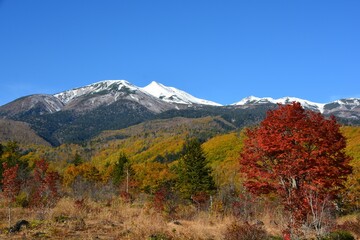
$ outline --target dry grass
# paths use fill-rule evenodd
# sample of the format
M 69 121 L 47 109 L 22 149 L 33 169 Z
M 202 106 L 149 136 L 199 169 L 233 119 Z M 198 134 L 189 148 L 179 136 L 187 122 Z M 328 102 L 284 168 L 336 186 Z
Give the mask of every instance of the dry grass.
M 356 222 L 359 217 L 360 219 L 360 214 L 356 213 L 354 213 L 349 215 L 343 216 L 341 217 L 336 220 L 337 224 L 341 224 L 339 225 L 343 224 L 348 221 L 352 222 Z
M 360 215 L 358 212 L 357 214 L 353 214 L 341 217 L 342 218 L 337 219 L 337 227 L 338 229 L 348 231 L 352 233 L 356 239 L 360 239 Z
M 110 204 L 101 203 L 90 201 L 85 201 L 79 204 L 75 204 L 74 200 L 67 198 L 63 198 L 58 203 L 56 207 L 50 210 L 43 211 L 17 208 L 13 209 L 13 224 L 17 221 L 24 219 L 30 222 L 30 227 L 22 229 L 19 233 L 7 234 L 7 208 L 0 208 L 1 226 L 0 239 L 138 239 L 151 239 L 151 236 L 163 236 L 163 239 L 215 239 L 213 240 L 223 239 L 223 235 L 226 228 L 234 219 L 230 217 L 222 218 L 211 216 L 207 213 L 200 212 L 191 220 L 174 220 L 170 221 L 152 209 L 146 206 L 136 206 L 121 202 L 120 200 L 115 200 Z
M 87 239 L 91 240 L 100 239 L 123 239 L 174 240 L 225 240 L 224 237 L 228 230 L 234 223 L 243 223 L 253 225 L 260 224 L 268 235 L 277 236 L 281 236 L 281 230 L 285 226 L 286 222 L 281 212 L 266 210 L 254 217 L 252 221 L 246 222 L 242 222 L 231 216 L 211 215 L 207 212 L 198 212 L 190 207 L 179 208 L 178 218 L 170 220 L 157 212 L 146 204 L 130 204 L 117 199 L 110 202 L 97 202 L 86 200 L 77 202 L 70 198 L 62 198 L 53 209 L 41 210 L 35 210 L 20 208 L 14 208 L 12 211 L 12 224 L 20 220 L 24 219 L 30 222 L 30 227 L 22 229 L 19 233 L 7 234 L 8 225 L 7 220 L 7 209 L 0 201 L 0 239 Z M 338 226 L 351 227 L 349 222 L 356 222 L 358 218 L 355 215 L 344 218 L 338 220 Z

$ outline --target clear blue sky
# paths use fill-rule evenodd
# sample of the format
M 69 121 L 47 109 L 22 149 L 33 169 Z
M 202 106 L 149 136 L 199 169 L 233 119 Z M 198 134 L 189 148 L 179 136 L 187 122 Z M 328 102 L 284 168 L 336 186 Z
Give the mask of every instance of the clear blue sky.
M 279 98 L 285 96 L 292 96 L 322 103 L 345 97 L 360 97 L 360 0 L 170 0 L 0 0 L 0 106 L 21 96 L 37 93 L 54 93 L 108 79 L 125 79 L 140 87 L 144 86 L 154 80 L 186 91 L 195 96 L 224 104 L 230 104 L 250 95 Z

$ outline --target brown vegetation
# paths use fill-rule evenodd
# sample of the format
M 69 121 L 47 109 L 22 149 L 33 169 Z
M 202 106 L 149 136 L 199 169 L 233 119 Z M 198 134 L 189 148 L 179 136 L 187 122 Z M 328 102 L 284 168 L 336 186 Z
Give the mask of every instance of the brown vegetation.
M 0 142 L 13 141 L 15 141 L 22 144 L 34 144 L 41 145 L 50 146 L 50 144 L 42 138 L 38 136 L 34 130 L 30 128 L 29 124 L 22 122 L 10 120 L 0 119 Z

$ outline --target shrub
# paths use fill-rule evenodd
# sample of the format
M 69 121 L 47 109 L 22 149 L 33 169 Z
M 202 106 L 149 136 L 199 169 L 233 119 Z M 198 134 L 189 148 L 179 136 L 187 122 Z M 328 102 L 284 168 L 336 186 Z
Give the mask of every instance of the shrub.
M 64 223 L 69 220 L 70 220 L 70 217 L 65 215 L 58 215 L 60 216 L 55 216 L 54 218 L 55 222 L 60 223 Z
M 271 236 L 267 239 L 270 240 L 283 240 L 283 237 L 277 236 Z
M 24 192 L 20 192 L 16 197 L 15 199 L 16 205 L 24 208 L 29 206 L 29 202 L 27 194 Z
M 360 216 L 358 216 L 356 220 L 357 221 L 347 221 L 340 227 L 344 230 L 350 231 L 358 235 L 359 237 L 360 235 Z
M 260 226 L 254 225 L 250 225 L 250 224 L 246 222 L 242 224 L 234 223 L 233 223 L 228 227 L 225 233 L 224 239 L 229 240 L 252 240 L 265 239 L 269 239 L 269 237 L 264 229 Z
M 166 234 L 162 233 L 158 233 L 156 234 L 152 234 L 149 238 L 149 240 L 171 240 L 172 238 Z
M 350 232 L 341 230 L 333 232 L 332 232 L 320 240 L 355 240 L 355 239 Z
M 197 214 L 198 212 L 194 205 L 190 205 L 180 204 L 176 207 L 175 211 L 177 212 L 174 214 L 173 215 L 174 219 L 191 220 L 193 220 Z

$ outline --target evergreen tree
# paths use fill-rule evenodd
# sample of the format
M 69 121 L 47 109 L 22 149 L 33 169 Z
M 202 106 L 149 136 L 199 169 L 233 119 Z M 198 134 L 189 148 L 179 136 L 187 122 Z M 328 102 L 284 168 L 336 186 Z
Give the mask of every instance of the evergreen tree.
M 2 144 L 0 142 L 0 159 L 2 157 L 3 151 L 4 148 Z
M 207 161 L 202 149 L 200 142 L 196 139 L 190 139 L 185 143 L 182 157 L 180 159 L 178 170 L 178 178 L 177 187 L 183 197 L 188 199 L 192 199 L 194 195 L 202 194 L 206 194 L 208 195 L 212 194 L 215 189 L 215 184 L 213 179 L 211 175 L 211 168 L 207 166 Z
M 81 158 L 80 154 L 76 153 L 74 157 L 74 160 L 70 163 L 72 163 L 76 166 L 78 166 L 84 163 L 83 159 Z
M 16 165 L 18 162 L 21 155 L 20 149 L 18 143 L 15 141 L 8 141 L 6 145 L 2 147 L 2 151 L 1 160 L 3 162 L 7 162 L 11 167 Z
M 125 153 L 121 153 L 118 160 L 115 164 L 112 176 L 113 176 L 113 181 L 115 185 L 118 185 L 122 183 L 125 179 L 127 180 L 126 187 L 126 192 L 128 192 L 129 184 L 129 178 L 132 172 L 130 164 L 128 159 Z

